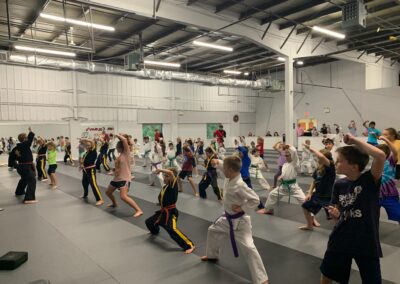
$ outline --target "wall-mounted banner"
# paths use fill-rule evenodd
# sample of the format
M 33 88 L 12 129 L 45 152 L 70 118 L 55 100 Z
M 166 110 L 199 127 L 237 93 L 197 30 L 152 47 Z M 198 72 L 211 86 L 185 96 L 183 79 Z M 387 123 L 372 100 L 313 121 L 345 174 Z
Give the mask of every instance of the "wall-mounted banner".
M 101 134 L 103 130 L 105 130 L 107 134 L 114 133 L 114 127 L 112 126 L 87 126 L 82 134 L 82 137 L 85 138 L 91 139 L 97 137 Z

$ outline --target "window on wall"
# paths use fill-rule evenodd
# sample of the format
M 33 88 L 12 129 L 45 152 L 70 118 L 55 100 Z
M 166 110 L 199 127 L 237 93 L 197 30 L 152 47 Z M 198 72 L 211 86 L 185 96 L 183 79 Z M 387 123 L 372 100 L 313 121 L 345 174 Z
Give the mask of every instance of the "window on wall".
M 214 132 L 218 129 L 220 124 L 218 123 L 208 123 L 207 126 L 207 139 L 211 139 L 214 138 Z
M 146 136 L 150 137 L 152 141 L 154 141 L 154 137 L 155 129 L 158 129 L 160 133 L 163 133 L 162 126 L 162 124 L 143 124 L 142 127 L 142 131 L 143 137 Z

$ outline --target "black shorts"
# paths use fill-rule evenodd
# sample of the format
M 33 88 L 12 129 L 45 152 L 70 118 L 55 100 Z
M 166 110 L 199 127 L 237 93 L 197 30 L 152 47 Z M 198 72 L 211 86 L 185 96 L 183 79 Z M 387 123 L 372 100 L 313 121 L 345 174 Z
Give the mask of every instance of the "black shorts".
M 395 178 L 398 180 L 400 179 L 400 164 L 398 164 L 397 163 L 396 168 Z
M 119 189 L 125 187 L 126 185 L 129 191 L 130 186 L 130 182 L 124 181 L 112 181 L 111 180 L 110 185 L 119 190 Z
M 55 173 L 57 168 L 57 164 L 52 164 L 54 165 L 49 165 L 48 170 L 49 171 L 47 171 L 49 175 Z
M 315 215 L 319 212 L 322 208 L 330 205 L 330 199 L 326 199 L 318 198 L 317 196 L 313 195 L 309 201 L 305 201 L 302 205 L 303 208 L 312 213 Z
M 381 272 L 380 265 L 380 261 L 378 257 L 362 256 L 353 256 L 349 254 L 339 253 L 327 251 L 321 264 L 320 269 L 321 273 L 326 277 L 339 283 L 344 284 L 349 283 L 349 280 L 351 269 L 352 260 L 354 259 L 359 269 L 361 278 L 363 284 L 381 284 L 382 282 Z
M 187 177 L 187 178 L 192 177 L 192 171 L 184 171 L 182 170 L 179 174 L 179 178 L 183 180 L 184 179 Z

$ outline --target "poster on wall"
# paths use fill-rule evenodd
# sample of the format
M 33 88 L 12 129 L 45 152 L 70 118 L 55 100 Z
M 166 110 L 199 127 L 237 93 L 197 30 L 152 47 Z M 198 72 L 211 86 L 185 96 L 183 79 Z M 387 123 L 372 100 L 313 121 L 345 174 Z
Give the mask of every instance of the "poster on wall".
M 102 132 L 104 129 L 108 134 L 113 133 L 114 135 L 114 127 L 112 126 L 108 126 L 104 125 L 106 126 L 87 126 L 83 132 L 81 137 L 89 139 L 92 139 L 99 136 Z
M 159 132 L 163 133 L 162 124 L 143 124 L 142 127 L 142 131 L 143 137 L 147 136 L 150 137 L 151 141 L 154 141 L 154 137 L 155 129 L 158 129 L 159 131 Z
M 207 139 L 211 139 L 214 138 L 214 133 L 218 128 L 219 130 L 219 127 L 220 123 L 208 123 L 207 126 Z

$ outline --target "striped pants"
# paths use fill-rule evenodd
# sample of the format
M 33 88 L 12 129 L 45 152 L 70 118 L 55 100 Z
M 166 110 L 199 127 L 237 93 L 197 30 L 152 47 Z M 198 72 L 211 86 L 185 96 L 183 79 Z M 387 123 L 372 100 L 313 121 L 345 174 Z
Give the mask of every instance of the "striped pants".
M 166 218 L 166 214 L 160 212 L 162 211 L 157 211 L 154 215 L 145 220 L 146 225 L 150 232 L 154 235 L 158 234 L 161 226 L 167 231 L 170 236 L 182 249 L 187 250 L 194 246 L 191 240 L 178 229 L 176 225 L 177 221 L 178 213 L 176 209 L 170 210 L 168 221 Z M 162 215 L 160 219 L 160 214 Z M 159 220 L 159 222 L 156 221 Z
M 89 183 L 91 187 L 94 195 L 96 199 L 96 201 L 100 201 L 104 200 L 102 198 L 101 192 L 98 186 L 96 179 L 96 170 L 95 168 L 91 168 L 83 171 L 82 183 L 84 190 L 84 197 L 88 197 L 88 193 Z
M 42 156 L 44 157 L 37 158 L 36 163 L 36 167 L 38 176 L 38 180 L 47 179 L 46 167 L 46 157 Z

